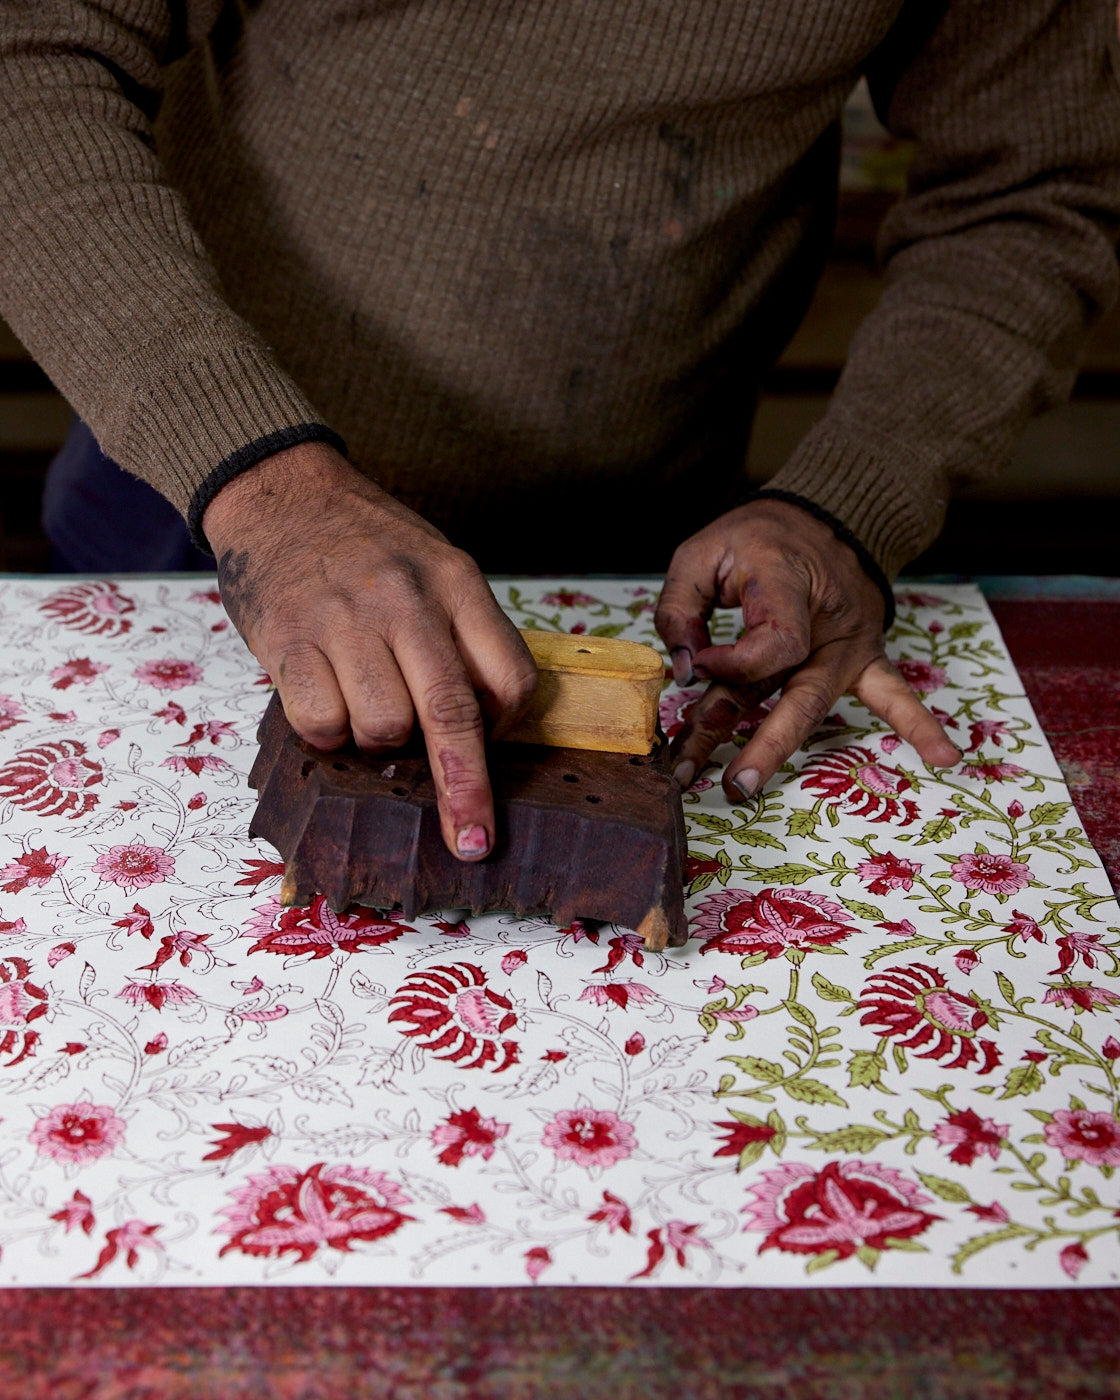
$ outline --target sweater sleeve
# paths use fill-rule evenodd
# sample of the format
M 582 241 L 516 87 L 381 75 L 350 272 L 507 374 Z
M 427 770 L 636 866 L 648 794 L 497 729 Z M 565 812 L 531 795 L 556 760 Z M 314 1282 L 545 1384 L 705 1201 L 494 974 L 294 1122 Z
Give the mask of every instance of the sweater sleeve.
M 314 437 L 340 444 L 254 331 L 226 304 L 216 273 L 156 153 L 152 124 L 160 103 L 164 65 L 187 40 L 186 19 L 203 26 L 214 4 L 172 5 L 164 0 L 4 0 L 0 27 L 0 310 L 112 458 L 159 490 L 197 527 L 203 506 L 225 480 L 271 451 Z
M 1087 329 L 1116 297 L 1115 245 L 1120 225 L 1120 88 L 1116 66 L 1116 9 L 1110 0 L 1017 0 L 1008 6 L 985 0 L 909 4 L 869 68 L 869 83 L 881 117 L 892 132 L 918 144 L 906 195 L 888 216 L 879 237 L 886 285 L 879 303 L 857 332 L 830 407 L 768 486 L 812 501 L 848 528 L 890 576 L 931 542 L 939 531 L 952 484 L 991 476 L 1003 465 L 1028 417 L 1062 401 L 1070 392 Z

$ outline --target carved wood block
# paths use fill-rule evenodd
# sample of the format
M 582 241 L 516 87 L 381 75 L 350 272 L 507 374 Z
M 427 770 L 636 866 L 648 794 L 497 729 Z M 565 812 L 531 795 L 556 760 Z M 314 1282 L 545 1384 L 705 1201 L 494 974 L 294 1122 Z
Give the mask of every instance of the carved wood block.
M 664 739 L 646 756 L 498 742 L 487 750 L 497 818 L 494 850 L 482 863 L 461 863 L 445 848 L 439 827 L 434 786 L 422 742 L 374 758 L 350 749 L 328 754 L 306 745 L 291 729 L 275 694 L 259 727 L 260 750 L 249 779 L 259 794 L 249 833 L 272 842 L 286 863 L 283 902 L 303 905 L 322 892 L 336 913 L 355 903 L 386 909 L 399 905 L 407 918 L 436 909 L 511 910 L 524 915 L 550 914 L 563 926 L 578 917 L 615 923 L 637 930 L 651 949 L 682 945 L 687 937 L 682 882 L 685 835 L 680 790 L 669 772 Z

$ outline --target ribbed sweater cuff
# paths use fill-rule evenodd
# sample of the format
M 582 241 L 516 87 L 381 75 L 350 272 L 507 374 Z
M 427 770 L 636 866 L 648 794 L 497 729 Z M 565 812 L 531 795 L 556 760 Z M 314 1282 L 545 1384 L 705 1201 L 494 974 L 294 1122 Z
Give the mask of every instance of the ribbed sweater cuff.
M 786 464 L 767 482 L 765 489 L 804 498 L 845 527 L 889 581 L 936 537 L 943 523 L 947 497 L 941 470 L 889 438 L 856 430 L 826 419 L 807 433 Z

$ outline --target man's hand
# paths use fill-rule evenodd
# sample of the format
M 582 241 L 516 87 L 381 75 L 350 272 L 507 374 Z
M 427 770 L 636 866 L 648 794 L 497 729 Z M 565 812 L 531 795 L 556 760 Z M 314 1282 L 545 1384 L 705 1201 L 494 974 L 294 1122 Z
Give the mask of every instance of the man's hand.
M 466 860 L 482 859 L 494 843 L 494 813 L 483 748 L 483 715 L 493 723 L 512 718 L 535 689 L 536 671 L 530 654 L 473 561 L 431 526 L 348 465 L 338 453 L 323 444 L 308 443 L 266 459 L 222 487 L 206 509 L 202 526 L 217 557 L 220 591 L 229 616 L 278 689 L 288 721 L 309 744 L 333 750 L 353 739 L 361 750 L 375 753 L 403 745 L 417 719 L 425 738 L 436 789 L 443 836 L 451 852 Z
M 840 694 L 851 692 L 914 747 L 924 761 L 936 767 L 958 763 L 962 755 L 886 657 L 883 648 L 884 602 L 851 548 L 837 539 L 826 525 L 794 504 L 765 499 L 732 510 L 683 543 L 672 558 L 655 617 L 657 629 L 670 651 L 677 683 L 684 684 L 693 676 L 713 682 L 691 712 L 671 750 L 678 779 L 687 789 L 718 744 L 727 740 L 744 711 L 781 688 L 781 698 L 723 774 L 723 789 L 732 802 L 754 794 L 826 718 Z M 741 606 L 746 633 L 733 645 L 712 646 L 706 622 L 714 606 Z

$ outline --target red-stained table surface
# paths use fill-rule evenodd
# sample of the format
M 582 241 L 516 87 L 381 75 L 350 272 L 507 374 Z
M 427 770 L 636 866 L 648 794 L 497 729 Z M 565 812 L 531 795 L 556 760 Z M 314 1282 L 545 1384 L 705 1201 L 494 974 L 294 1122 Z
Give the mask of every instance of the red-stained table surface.
M 747 1400 L 913 1400 L 1017 1400 L 1021 1397 L 1073 1400 L 1120 1396 L 1120 1289 L 1060 1291 L 813 1289 L 808 1290 L 295 1288 L 0 1290 L 0 1400 L 366 1400 L 575 1400 L 706 1400 L 716 1396 Z M 1074 801 L 1114 883 L 1120 888 L 1120 595 L 1102 584 L 1098 597 L 995 598 L 991 603 L 1023 681 L 1070 784 Z

